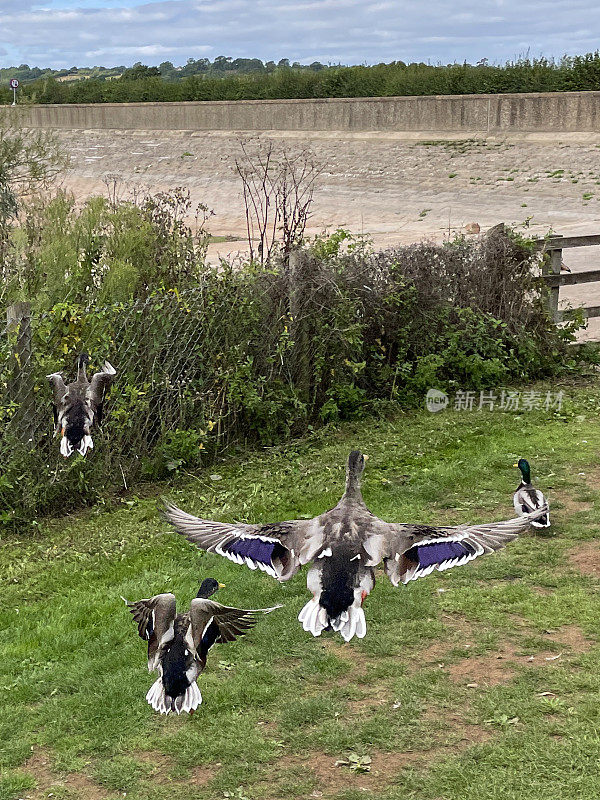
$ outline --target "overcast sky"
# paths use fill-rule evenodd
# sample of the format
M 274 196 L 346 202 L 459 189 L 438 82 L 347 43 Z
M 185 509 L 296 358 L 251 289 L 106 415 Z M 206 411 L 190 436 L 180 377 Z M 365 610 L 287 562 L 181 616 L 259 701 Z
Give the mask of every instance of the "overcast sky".
M 401 0 L 160 0 L 156 2 L 121 0 L 0 0 L 0 66 L 20 65 L 61 67 L 142 63 L 155 64 L 168 60 L 178 65 L 191 58 L 225 55 L 276 60 L 287 57 L 292 61 L 354 64 L 396 60 L 440 62 L 467 61 L 474 63 L 484 57 L 499 63 L 524 54 L 554 56 L 588 52 L 600 47 L 600 4 L 595 0 Z

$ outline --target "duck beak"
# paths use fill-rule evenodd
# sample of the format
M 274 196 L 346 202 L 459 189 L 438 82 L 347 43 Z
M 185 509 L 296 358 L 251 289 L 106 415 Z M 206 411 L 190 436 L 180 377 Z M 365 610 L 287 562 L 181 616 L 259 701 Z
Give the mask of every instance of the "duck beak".
M 222 589 L 222 588 L 226 588 L 226 585 L 222 583 L 219 582 L 218 585 L 218 587 Z
M 518 463 L 514 463 L 513 466 L 514 467 L 518 467 Z
M 369 455 L 367 454 L 363 454 L 363 457 L 365 461 L 369 460 Z

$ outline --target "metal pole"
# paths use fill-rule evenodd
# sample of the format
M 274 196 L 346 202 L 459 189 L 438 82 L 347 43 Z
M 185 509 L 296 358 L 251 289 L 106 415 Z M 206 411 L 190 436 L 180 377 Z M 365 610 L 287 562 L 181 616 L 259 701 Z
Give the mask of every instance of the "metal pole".
M 16 88 L 13 87 L 13 106 L 16 106 Z

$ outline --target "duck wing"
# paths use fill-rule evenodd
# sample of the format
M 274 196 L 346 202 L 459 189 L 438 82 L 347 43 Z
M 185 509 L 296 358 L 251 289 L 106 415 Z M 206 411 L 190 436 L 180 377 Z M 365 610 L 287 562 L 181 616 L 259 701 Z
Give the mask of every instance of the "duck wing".
M 133 617 L 134 622 L 138 624 L 138 633 L 141 638 L 148 641 L 148 671 L 154 670 L 157 665 L 160 648 L 174 638 L 174 624 L 176 613 L 176 600 L 174 595 L 170 593 L 163 593 L 150 598 L 132 602 L 125 601 Z
M 109 361 L 105 361 L 102 370 L 93 375 L 86 393 L 86 399 L 94 412 L 98 424 L 101 425 L 102 417 L 103 405 L 106 393 L 114 380 L 116 375 L 116 371 Z
M 532 485 L 521 484 L 516 491 L 513 497 L 513 501 L 515 510 L 519 515 L 532 513 L 545 506 L 549 506 L 547 499 L 540 490 L 536 489 Z M 535 527 L 547 527 L 550 525 L 549 512 L 531 523 Z
M 60 372 L 57 372 L 46 376 L 51 385 L 53 392 L 53 403 L 56 408 L 60 407 L 63 403 L 68 393 L 68 389 Z
M 323 546 L 324 528 L 320 518 L 290 521 L 261 525 L 252 525 L 240 523 L 226 523 L 201 519 L 185 512 L 167 501 L 163 511 L 166 519 L 177 531 L 202 550 L 216 553 L 240 564 L 245 564 L 252 569 L 259 569 L 281 581 L 290 579 L 301 566 L 312 560 Z
M 281 607 L 280 605 L 265 609 L 258 609 L 248 610 L 225 606 L 205 598 L 195 598 L 191 603 L 189 613 L 194 648 L 199 657 L 204 658 L 213 644 L 233 641 L 239 636 L 243 635 L 258 622 L 260 614 L 267 614 L 276 609 Z
M 443 571 L 449 568 L 465 564 L 481 555 L 496 551 L 527 530 L 533 523 L 547 512 L 547 507 L 513 519 L 490 523 L 440 527 L 417 524 L 404 524 L 386 523 L 379 520 L 375 530 L 364 539 L 363 546 L 370 559 L 367 565 L 375 566 L 383 560 L 386 573 L 395 586 L 426 576 L 434 570 Z

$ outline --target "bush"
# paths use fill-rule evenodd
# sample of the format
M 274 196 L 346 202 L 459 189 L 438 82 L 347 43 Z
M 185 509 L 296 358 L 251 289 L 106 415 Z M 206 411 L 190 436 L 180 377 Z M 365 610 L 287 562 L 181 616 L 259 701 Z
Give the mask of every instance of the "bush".
M 360 418 L 383 401 L 409 405 L 421 403 L 428 388 L 483 389 L 551 375 L 563 369 L 569 332 L 560 333 L 545 313 L 544 287 L 533 271 L 538 258 L 532 243 L 500 227 L 479 241 L 459 239 L 441 246 L 425 244 L 372 253 L 364 242 L 339 233 L 269 267 L 204 264 L 203 250 L 189 230 L 178 222 L 177 203 L 147 198 L 141 206 L 92 200 L 79 211 L 64 196 L 30 212 L 38 223 L 26 229 L 26 240 L 16 242 L 11 287 L 27 286 L 34 305 L 30 338 L 31 356 L 22 364 L 25 334 L 19 329 L 0 341 L 0 423 L 6 433 L 1 443 L 0 518 L 7 525 L 20 525 L 38 514 L 68 510 L 97 498 L 109 487 L 143 478 L 162 479 L 209 462 L 233 444 L 273 444 L 320 421 Z M 90 352 L 94 367 L 109 357 L 118 372 L 95 448 L 86 458 L 61 459 L 53 435 L 47 374 L 61 369 L 71 377 L 78 352 Z
M 23 84 L 20 90 L 22 100 L 39 103 L 82 103 L 264 99 L 431 95 L 487 93 L 555 92 L 575 90 L 598 90 L 600 83 L 600 51 L 579 56 L 565 57 L 559 60 L 521 58 L 501 65 L 489 64 L 484 60 L 478 64 L 436 64 L 394 62 L 369 66 L 332 66 L 315 70 L 298 65 L 291 68 L 283 65 L 275 69 L 240 74 L 227 70 L 191 74 L 185 67 L 181 72 L 169 71 L 167 79 L 156 74 L 158 69 L 140 65 L 124 72 L 121 78 L 108 80 L 93 78 L 66 83 L 44 77 Z M 0 102 L 11 103 L 12 95 L 8 86 L 0 87 Z

